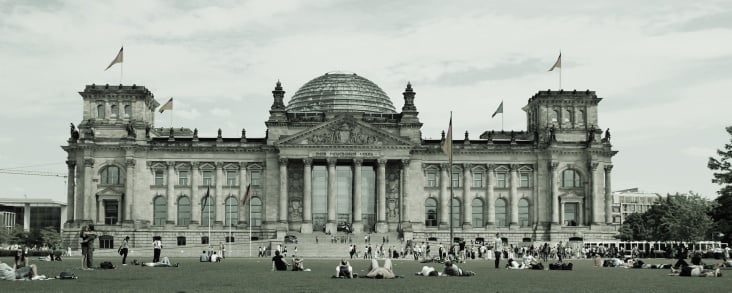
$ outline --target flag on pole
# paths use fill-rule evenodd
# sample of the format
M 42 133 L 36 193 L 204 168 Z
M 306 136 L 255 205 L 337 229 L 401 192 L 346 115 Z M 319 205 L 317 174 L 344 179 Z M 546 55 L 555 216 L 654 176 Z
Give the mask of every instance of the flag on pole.
M 552 71 L 556 68 L 561 68 L 561 51 L 560 53 L 557 60 L 554 64 L 548 71 Z
M 452 156 L 452 113 L 450 117 L 449 127 L 447 132 L 447 136 L 446 136 L 442 146 L 442 149 L 448 156 L 450 159 Z
M 207 203 L 209 199 L 210 193 L 210 186 L 208 186 L 206 195 L 205 196 L 203 202 L 201 211 L 203 212 L 207 206 Z
M 492 116 L 492 118 L 496 116 L 496 115 L 500 113 L 501 114 L 503 114 L 503 101 L 502 101 L 499 106 L 495 111 Z
M 249 198 L 250 194 L 250 189 L 251 185 L 248 185 L 245 193 L 243 198 L 242 205 L 245 205 Z
M 123 47 L 121 47 L 121 48 L 116 56 L 105 70 L 105 71 L 112 67 L 115 64 L 124 62 L 123 61 Z
M 170 98 L 164 105 L 159 108 L 159 112 L 162 113 L 166 110 L 172 110 L 173 108 L 173 98 Z

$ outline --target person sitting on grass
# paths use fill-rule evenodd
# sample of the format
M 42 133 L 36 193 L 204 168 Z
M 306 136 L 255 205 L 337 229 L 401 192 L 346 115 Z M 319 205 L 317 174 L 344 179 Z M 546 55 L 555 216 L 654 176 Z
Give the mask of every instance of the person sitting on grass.
M 144 261 L 141 265 L 143 266 L 152 267 L 179 267 L 179 263 L 177 263 L 174 265 L 171 264 L 168 258 L 169 257 L 163 257 L 161 261 L 159 262 L 154 262 L 144 263 Z
M 437 271 L 434 267 L 424 266 L 420 272 L 415 273 L 415 275 L 424 276 L 441 276 L 441 273 Z
M 371 264 L 369 268 L 369 272 L 365 276 L 366 278 L 383 279 L 392 279 L 396 277 L 392 270 L 392 266 L 391 259 L 387 258 L 384 262 L 384 266 L 380 267 L 376 259 L 371 259 Z
M 272 259 L 272 271 L 286 271 L 289 264 L 285 261 L 283 256 L 281 255 L 279 250 L 275 250 L 275 255 Z
M 45 275 L 38 275 L 37 271 L 37 267 L 34 263 L 17 269 L 2 262 L 0 262 L 0 280 L 6 280 L 10 281 L 19 280 L 31 280 L 46 279 Z
M 206 251 L 204 250 L 200 256 L 199 259 L 200 262 L 210 262 L 209 257 Z
M 292 271 L 310 271 L 310 269 L 306 269 L 304 266 L 304 261 L 302 258 L 298 257 L 293 257 L 292 264 Z
M 689 265 L 691 266 L 682 267 L 678 269 L 671 268 L 671 272 L 668 276 L 679 276 L 700 277 L 721 277 L 721 272 L 719 267 L 717 266 L 713 269 L 704 269 L 704 267 L 700 265 Z
M 344 259 L 342 259 L 338 266 L 336 268 L 336 273 L 334 277 L 335 278 L 347 278 L 351 279 L 354 278 L 353 270 L 351 264 L 350 266 L 349 262 Z
M 452 261 L 448 260 L 449 261 L 445 261 L 445 266 L 441 275 L 444 276 L 474 276 L 475 274 L 474 272 L 470 271 L 465 271 L 461 270 L 458 266 L 452 263 Z
M 507 262 L 506 267 L 508 269 L 525 269 L 525 267 L 523 263 L 520 263 L 516 261 L 512 258 L 509 258 Z
M 217 255 L 217 252 L 213 252 L 213 254 L 211 256 L 210 261 L 213 262 L 221 262 L 222 258 L 220 255 Z

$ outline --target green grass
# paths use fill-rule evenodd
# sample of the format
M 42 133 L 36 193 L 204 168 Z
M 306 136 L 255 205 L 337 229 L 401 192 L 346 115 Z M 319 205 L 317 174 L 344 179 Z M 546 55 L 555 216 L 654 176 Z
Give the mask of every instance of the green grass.
M 473 260 L 459 266 L 477 273 L 476 277 L 423 277 L 414 275 L 424 264 L 403 259 L 394 261 L 394 272 L 406 278 L 390 280 L 354 279 L 332 279 L 338 260 L 332 259 L 305 260 L 305 265 L 312 272 L 271 272 L 271 262 L 267 259 L 231 258 L 219 263 L 200 263 L 194 258 L 178 258 L 170 260 L 181 264 L 180 268 L 153 268 L 128 265 L 114 270 L 81 271 L 79 258 L 67 258 L 62 262 L 36 262 L 42 275 L 54 276 L 63 271 L 74 271 L 79 278 L 75 280 L 23 281 L 16 282 L 1 281 L 0 292 L 215 292 L 428 292 L 444 289 L 453 292 L 728 292 L 731 285 L 732 271 L 723 271 L 724 276 L 720 278 L 696 278 L 667 276 L 668 270 L 606 268 L 595 268 L 589 260 L 573 260 L 574 271 L 543 271 L 494 269 L 492 261 Z M 364 260 L 356 260 L 351 263 L 358 274 L 364 274 L 369 262 Z M 116 264 L 122 263 L 119 258 L 102 258 L 95 259 L 96 264 L 108 259 Z M 669 259 L 648 259 L 646 263 L 672 263 Z M 4 263 L 12 263 L 12 258 L 1 258 Z M 430 264 L 441 269 L 442 264 Z

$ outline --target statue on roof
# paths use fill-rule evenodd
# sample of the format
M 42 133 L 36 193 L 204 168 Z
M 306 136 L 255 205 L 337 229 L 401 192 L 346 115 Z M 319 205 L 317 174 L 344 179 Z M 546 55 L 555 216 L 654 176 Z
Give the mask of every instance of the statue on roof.
M 133 125 L 132 121 L 131 121 L 127 124 L 126 128 L 128 137 L 136 137 L 136 132 Z
M 150 138 L 150 133 L 151 129 L 150 125 L 146 125 L 145 130 L 145 136 L 146 138 Z
M 197 128 L 194 128 L 193 134 L 193 138 L 198 138 L 198 132 Z
M 74 127 L 76 126 L 72 123 L 70 123 L 70 136 L 73 142 L 78 141 L 78 140 L 80 136 L 79 131 Z
M 608 127 L 605 132 L 605 134 L 603 140 L 605 142 L 609 143 L 611 137 L 610 132 Z

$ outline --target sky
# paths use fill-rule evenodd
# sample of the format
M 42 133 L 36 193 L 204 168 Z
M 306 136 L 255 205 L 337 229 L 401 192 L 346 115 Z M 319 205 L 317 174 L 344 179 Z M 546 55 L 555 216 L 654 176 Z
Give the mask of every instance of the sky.
M 214 136 L 220 127 L 224 137 L 239 137 L 242 128 L 246 128 L 248 137 L 263 137 L 275 83 L 280 79 L 286 92 L 285 103 L 305 82 L 331 71 L 354 72 L 376 83 L 390 96 L 397 110 L 403 106 L 402 93 L 408 81 L 413 84 L 424 138 L 438 139 L 448 123 L 449 111 L 454 112 L 455 139 L 462 139 L 465 130 L 473 140 L 486 130 L 501 130 L 501 117 L 489 118 L 502 100 L 504 104 L 503 129 L 524 131 L 528 125 L 522 108 L 536 91 L 559 88 L 559 72 L 547 72 L 562 51 L 562 89 L 593 90 L 603 99 L 599 105 L 599 128 L 611 130 L 613 149 L 620 151 L 613 159 L 613 190 L 633 188 L 661 194 L 692 191 L 713 199 L 719 187 L 711 182 L 712 173 L 706 166 L 709 157 L 731 140 L 723 128 L 732 124 L 732 1 L 720 1 L 406 1 L 0 1 L 0 126 L 0 198 L 46 198 L 66 202 L 66 182 L 64 177 L 14 175 L 6 171 L 30 171 L 66 175 L 66 153 L 60 148 L 67 143 L 69 123 L 78 124 L 82 118 L 82 98 L 78 94 L 87 84 L 138 84 L 151 90 L 160 104 L 174 96 L 174 110 L 156 115 L 156 126 L 199 128 L 199 136 Z M 124 44 L 124 62 L 104 71 Z

